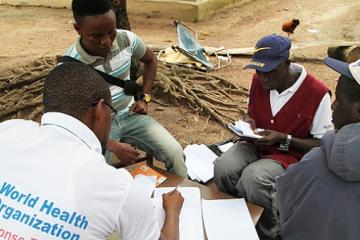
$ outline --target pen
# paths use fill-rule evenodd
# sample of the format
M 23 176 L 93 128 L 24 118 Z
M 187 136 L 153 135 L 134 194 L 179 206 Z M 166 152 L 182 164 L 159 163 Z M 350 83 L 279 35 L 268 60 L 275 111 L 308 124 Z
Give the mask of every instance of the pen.
M 172 195 L 180 186 L 181 188 L 181 184 L 180 184 L 176 186 L 175 189 L 170 192 L 169 191 L 169 195 Z

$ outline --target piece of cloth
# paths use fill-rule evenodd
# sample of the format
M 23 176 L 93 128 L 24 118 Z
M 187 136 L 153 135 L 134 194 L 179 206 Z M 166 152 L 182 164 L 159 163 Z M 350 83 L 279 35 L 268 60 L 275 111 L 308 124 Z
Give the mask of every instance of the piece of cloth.
M 280 163 L 271 159 L 259 159 L 256 149 L 252 144 L 242 142 L 238 142 L 214 162 L 214 167 L 215 171 L 214 180 L 220 191 L 228 193 L 234 196 L 244 198 L 248 201 L 263 207 L 264 211 L 257 225 L 257 228 L 260 236 L 273 238 L 277 236 L 279 229 L 279 220 L 277 216 L 277 211 L 275 199 L 275 177 L 280 175 L 284 170 Z
M 134 102 L 134 97 L 125 95 L 122 88 L 115 86 L 110 86 L 113 107 L 118 111 L 117 121 L 113 120 L 112 125 L 112 129 L 110 135 L 112 139 L 117 140 L 136 139 L 135 144 L 137 147 L 151 154 L 157 159 L 164 162 L 170 171 L 182 177 L 187 177 L 187 171 L 184 162 L 185 156 L 180 145 L 170 133 L 157 122 L 153 119 L 149 120 L 147 115 L 130 113 L 129 109 Z M 126 79 L 130 79 L 130 72 L 131 58 L 140 59 L 144 56 L 147 47 L 139 37 L 130 31 L 122 30 L 117 30 L 117 34 L 110 52 L 106 59 L 98 56 L 89 55 L 81 46 L 80 39 L 66 51 L 65 55 L 73 57 L 101 71 L 103 71 L 115 77 Z M 106 156 L 107 162 L 111 164 L 111 153 L 107 151 Z M 164 136 L 160 138 L 153 137 L 161 133 Z M 121 118 L 122 123 L 118 124 Z M 154 136 L 149 135 L 154 133 Z M 136 127 L 139 129 L 134 129 Z
M 169 47 L 164 50 L 160 51 L 158 56 L 158 60 L 169 63 L 179 63 L 189 65 L 191 66 L 192 65 L 198 68 L 200 68 L 202 64 L 199 62 L 187 56 L 181 52 L 180 51 L 176 51 L 171 47 Z
M 328 91 L 324 96 L 319 105 L 316 111 L 311 127 L 310 134 L 315 138 L 321 139 L 327 130 L 332 129 L 332 123 L 331 102 L 331 97 Z M 303 66 L 298 64 L 292 63 L 290 66 L 294 72 L 300 73 L 298 80 L 290 87 L 279 94 L 276 90 L 270 90 L 270 101 L 272 116 L 274 117 L 280 110 L 291 98 L 299 88 L 307 75 L 307 71 Z
M 151 200 L 142 188 L 136 184 L 129 172 L 124 169 L 116 169 L 108 165 L 101 153 L 101 145 L 93 132 L 77 119 L 65 114 L 52 112 L 44 114 L 41 120 L 41 124 L 31 121 L 21 120 L 9 120 L 0 124 L 0 165 L 0 225 L 2 229 L 25 239 L 78 239 L 101 240 L 105 239 L 113 232 L 119 232 L 123 240 L 158 239 L 160 235 L 160 229 L 157 223 Z
M 194 31 L 187 26 L 180 22 L 177 22 L 176 24 L 178 36 L 179 47 L 184 54 L 193 59 L 199 62 L 205 66 L 208 70 L 214 69 L 214 65 L 210 62 L 209 61 L 206 55 L 205 49 L 197 42 L 196 35 L 195 33 L 195 37 L 190 31 Z
M 278 205 L 280 214 L 281 228 L 281 235 L 284 240 L 316 239 L 319 240 L 336 240 L 340 239 L 355 240 L 359 239 L 360 233 L 360 229 L 357 224 L 360 220 L 360 210 L 359 206 L 360 196 L 360 123 L 355 123 L 344 126 L 336 133 L 332 131 L 327 132 L 322 139 L 322 146 L 314 149 L 304 156 L 302 160 L 298 163 L 290 166 L 281 176 L 276 179 L 276 187 L 278 195 Z
M 116 116 L 112 123 L 110 135 L 110 139 L 114 139 L 137 146 L 140 149 L 154 156 L 158 160 L 164 162 L 168 171 L 180 176 L 187 178 L 187 169 L 183 159 L 185 158 L 182 147 L 166 129 L 151 117 L 145 115 L 133 113 L 128 113 Z M 106 158 L 111 164 L 111 156 L 110 152 L 106 152 Z
M 260 128 L 273 130 L 291 135 L 298 138 L 313 138 L 310 131 L 313 125 L 318 125 L 318 123 L 314 123 L 314 117 L 324 96 L 329 90 L 324 84 L 312 76 L 308 74 L 307 75 L 293 95 L 273 117 L 272 113 L 270 99 L 270 91 L 264 90 L 262 87 L 256 74 L 255 73 L 250 91 L 249 104 L 249 108 L 248 109 L 250 117 L 254 119 L 257 127 Z M 299 161 L 303 155 L 303 154 L 292 149 L 285 153 L 279 150 L 278 151 L 278 146 L 270 146 L 261 150 L 262 157 L 270 158 L 278 161 L 286 168 L 288 165 Z M 331 122 L 323 126 L 323 134 L 330 128 L 332 128 Z M 327 115 L 331 115 L 331 110 L 329 106 Z M 301 74 L 299 78 L 301 80 Z M 297 84 L 297 80 L 294 84 Z

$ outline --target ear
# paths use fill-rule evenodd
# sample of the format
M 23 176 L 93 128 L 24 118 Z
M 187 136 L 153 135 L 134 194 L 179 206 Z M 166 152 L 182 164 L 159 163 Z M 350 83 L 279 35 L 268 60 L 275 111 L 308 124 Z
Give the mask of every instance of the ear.
M 104 106 L 104 101 L 105 103 L 104 99 L 102 99 L 97 102 L 97 104 L 93 107 L 94 109 L 94 116 L 95 120 L 99 121 L 100 120 L 101 122 L 104 117 L 104 114 L 106 114 Z
M 73 25 L 74 28 L 79 35 L 82 36 L 82 32 L 80 27 L 78 23 L 75 22 Z

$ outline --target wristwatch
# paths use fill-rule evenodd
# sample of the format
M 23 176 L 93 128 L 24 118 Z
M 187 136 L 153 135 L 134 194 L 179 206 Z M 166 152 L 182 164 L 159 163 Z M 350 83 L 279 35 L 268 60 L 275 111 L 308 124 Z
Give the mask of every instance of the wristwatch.
M 146 104 L 150 103 L 152 98 L 150 94 L 142 94 L 140 95 L 138 100 L 142 100 L 146 103 L 148 103 Z
M 289 151 L 290 143 L 291 145 L 292 136 L 289 134 L 288 134 L 286 139 L 285 142 L 281 143 L 280 144 L 278 148 L 278 150 L 286 152 Z

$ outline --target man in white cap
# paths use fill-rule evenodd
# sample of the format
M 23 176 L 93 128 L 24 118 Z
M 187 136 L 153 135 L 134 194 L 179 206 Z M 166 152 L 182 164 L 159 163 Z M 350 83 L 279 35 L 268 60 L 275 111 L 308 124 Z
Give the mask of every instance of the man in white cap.
M 332 106 L 333 110 L 333 122 L 336 130 L 329 131 L 322 137 L 322 146 L 314 149 L 304 156 L 300 162 L 289 167 L 284 174 L 276 179 L 276 185 L 281 226 L 281 235 L 283 239 L 301 239 L 334 240 L 344 239 L 351 240 L 360 239 L 360 229 L 357 225 L 360 221 L 360 210 L 359 206 L 360 198 L 360 60 L 349 64 L 328 57 L 324 63 L 340 74 L 336 90 L 336 98 Z

